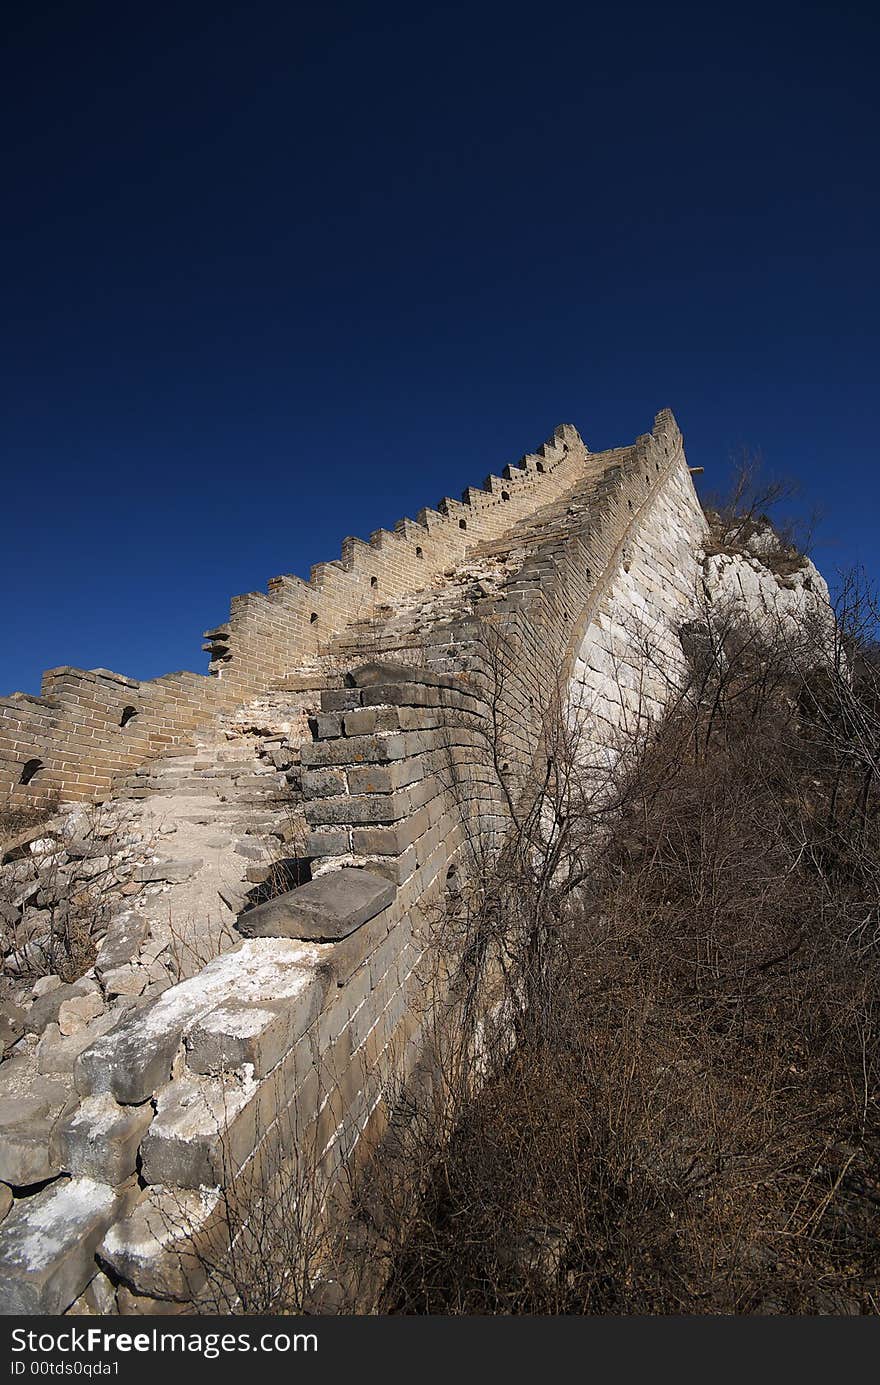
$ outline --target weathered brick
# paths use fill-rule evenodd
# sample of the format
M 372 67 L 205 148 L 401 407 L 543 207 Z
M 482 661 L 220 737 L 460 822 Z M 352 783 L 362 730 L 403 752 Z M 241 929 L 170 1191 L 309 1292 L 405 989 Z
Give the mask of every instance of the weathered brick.
M 307 822 L 313 826 L 331 825 L 336 823 L 351 824 L 390 823 L 408 815 L 413 807 L 406 789 L 394 792 L 371 795 L 352 795 L 339 798 L 322 798 L 306 804 L 303 811 Z
M 303 768 L 302 773 L 302 788 L 305 795 L 310 798 L 339 795 L 348 792 L 348 785 L 345 772 L 340 769 L 325 768 L 311 769 Z
M 120 1191 L 88 1178 L 57 1181 L 30 1198 L 19 1200 L 0 1228 L 0 1271 L 3 1281 L 3 1310 L 13 1314 L 60 1314 L 75 1301 L 95 1272 L 95 1248 L 106 1231 L 131 1205 L 139 1193 L 135 1179 Z
M 398 707 L 365 707 L 347 713 L 344 718 L 345 734 L 351 736 L 362 734 L 372 734 L 379 731 L 393 731 L 400 728 L 401 722 Z
M 352 833 L 353 851 L 369 855 L 396 855 L 401 853 L 421 836 L 427 830 L 429 819 L 424 808 L 391 826 L 365 827 L 355 827 Z
M 305 851 L 307 856 L 313 858 L 346 854 L 351 848 L 350 832 L 346 830 L 319 829 L 310 831 L 307 837 Z
M 267 1075 L 295 1045 L 320 1013 L 329 980 L 324 972 L 312 973 L 303 971 L 301 978 L 290 977 L 290 995 L 269 1002 L 232 1000 L 203 1018 L 186 1037 L 187 1063 L 197 1073 L 216 1073 L 236 1069 L 248 1063 L 258 1078 Z
M 361 706 L 361 690 L 357 688 L 325 689 L 321 694 L 321 707 L 323 712 L 343 712 Z
M 354 767 L 348 771 L 348 789 L 351 794 L 387 794 L 416 782 L 422 778 L 423 768 L 419 760 L 404 760 L 383 766 L 377 765 Z
M 108 1093 L 87 1098 L 68 1116 L 60 1121 L 53 1132 L 52 1143 L 60 1167 L 67 1172 L 117 1186 L 135 1173 L 139 1145 L 153 1117 L 152 1107 L 148 1102 L 139 1107 L 121 1107 Z
M 301 761 L 304 766 L 344 765 L 399 760 L 406 754 L 406 737 L 401 734 L 391 734 L 387 736 L 376 735 L 354 736 L 326 742 L 317 742 L 302 746 Z

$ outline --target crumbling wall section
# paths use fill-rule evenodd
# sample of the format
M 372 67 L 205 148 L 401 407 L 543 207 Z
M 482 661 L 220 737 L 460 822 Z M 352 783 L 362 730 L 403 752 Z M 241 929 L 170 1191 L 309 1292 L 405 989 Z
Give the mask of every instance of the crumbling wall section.
M 407 787 L 426 773 L 419 762 L 429 753 L 427 773 L 450 777 L 471 833 L 491 842 L 509 826 L 509 805 L 526 793 L 543 740 L 542 711 L 558 701 L 568 703 L 582 725 L 584 753 L 602 766 L 624 735 L 636 736 L 665 705 L 683 664 L 678 632 L 701 598 L 700 548 L 706 525 L 688 469 L 681 435 L 670 412 L 663 411 L 648 434 L 602 475 L 582 513 L 572 506 L 565 520 L 526 560 L 497 595 L 475 605 L 472 616 L 437 626 L 421 649 L 425 668 L 467 688 L 467 706 L 444 714 L 441 694 L 419 689 L 422 705 L 434 698 L 438 720 L 416 737 L 405 681 L 397 690 L 382 687 L 381 669 L 376 688 L 328 694 L 328 708 L 340 697 L 353 699 L 341 718 L 342 739 L 306 752 L 335 767 L 336 777 L 311 778 L 313 800 L 306 810 L 312 829 L 311 847 L 326 868 L 335 861 L 367 865 L 378 843 L 388 842 L 403 871 L 422 823 L 422 806 Z M 341 775 L 347 758 L 360 754 L 357 726 L 386 732 L 398 762 L 389 781 L 401 786 L 390 798 L 368 806 L 350 786 L 365 783 L 351 757 L 346 778 Z M 368 813 L 380 814 L 381 832 L 363 829 Z M 339 736 L 338 721 L 324 723 Z
M 450 873 L 473 838 L 500 844 L 510 826 L 510 808 L 526 794 L 542 747 L 542 708 L 559 692 L 591 726 L 596 750 L 613 744 L 630 712 L 639 720 L 663 704 L 663 686 L 630 683 L 645 622 L 653 629 L 659 657 L 672 656 L 675 627 L 695 599 L 702 522 L 675 420 L 668 412 L 597 480 L 584 507 L 572 504 L 504 585 L 459 621 L 440 622 L 425 640 L 417 667 L 396 667 L 377 658 L 351 670 L 344 685 L 324 689 L 311 743 L 302 748 L 302 783 L 315 879 L 238 917 L 243 943 L 127 1017 L 78 1055 L 75 1066 L 76 1099 L 52 1126 L 51 1159 L 63 1177 L 17 1205 L 0 1230 L 0 1250 L 12 1311 L 62 1312 L 101 1274 L 130 1311 L 152 1311 L 198 1294 L 207 1261 L 223 1246 L 231 1193 L 260 1184 L 285 1158 L 321 1213 L 357 1162 L 375 1150 L 397 1093 L 414 1071 L 434 1017 L 425 1007 L 436 916 Z M 260 644 L 260 618 L 247 616 L 229 641 L 230 666 L 218 686 L 235 685 L 234 660 L 250 667 Z M 293 635 L 259 666 L 262 679 L 289 665 Z M 33 1218 L 54 1228 L 49 1251 L 34 1260 Z M 480 522 L 472 502 L 462 531 L 453 501 L 443 522 L 463 535 Z M 573 445 L 558 431 L 554 466 L 566 469 Z M 502 524 L 486 499 L 485 534 Z M 491 491 L 498 509 L 514 504 Z M 383 544 L 368 547 L 371 563 Z

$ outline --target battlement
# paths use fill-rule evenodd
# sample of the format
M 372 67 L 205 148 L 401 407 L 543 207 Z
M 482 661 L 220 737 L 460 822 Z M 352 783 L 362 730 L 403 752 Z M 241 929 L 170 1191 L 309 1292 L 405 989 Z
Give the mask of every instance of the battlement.
M 304 658 L 318 656 L 346 625 L 383 603 L 428 585 L 438 572 L 456 564 L 476 542 L 505 533 L 533 509 L 573 483 L 590 455 L 575 427 L 561 424 L 537 451 L 504 468 L 502 476 L 489 475 L 481 488 L 467 486 L 460 500 L 442 496 L 435 509 L 420 509 L 415 521 L 404 516 L 393 528 L 374 531 L 368 541 L 349 536 L 342 541 L 340 559 L 314 564 L 308 583 L 289 574 L 272 578 L 266 592 L 250 592 L 232 599 L 229 621 L 205 634 L 205 650 L 211 654 L 210 672 L 233 685 L 242 694 L 257 690 L 284 665 L 291 666 Z
M 0 700 L 0 794 L 35 803 L 60 793 L 63 799 L 103 799 L 120 776 L 159 755 L 188 744 L 194 731 L 220 712 L 274 685 L 308 661 L 318 660 L 344 629 L 386 602 L 428 585 L 438 573 L 459 562 L 474 544 L 502 535 L 535 509 L 573 484 L 591 456 L 573 425 L 560 425 L 537 451 L 487 477 L 482 488 L 466 487 L 460 501 L 442 497 L 436 509 L 422 509 L 415 520 L 402 517 L 391 530 L 377 529 L 368 540 L 345 538 L 339 559 L 314 564 L 308 582 L 287 573 L 270 579 L 265 592 L 251 592 L 232 597 L 228 621 L 205 632 L 203 648 L 211 655 L 208 675 L 177 671 L 152 680 L 135 680 L 105 669 L 82 670 L 66 667 L 46 671 L 39 698 L 17 692 Z

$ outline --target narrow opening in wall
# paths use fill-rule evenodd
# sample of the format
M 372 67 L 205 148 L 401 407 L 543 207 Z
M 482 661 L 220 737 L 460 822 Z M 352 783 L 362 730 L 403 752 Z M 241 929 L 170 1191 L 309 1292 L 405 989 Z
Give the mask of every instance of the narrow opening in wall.
M 537 462 L 536 468 L 539 473 L 544 473 L 545 469 L 542 462 Z
M 463 518 L 459 522 L 459 528 L 463 530 L 467 530 L 467 523 Z
M 316 612 L 312 612 L 309 617 L 311 625 L 312 624 L 316 623 L 318 619 L 318 615 Z
M 502 501 L 509 501 L 510 497 L 508 492 L 503 490 L 501 493 L 501 497 Z
M 655 462 L 655 468 L 658 473 L 659 473 L 660 467 L 659 462 Z
M 423 558 L 423 550 L 421 546 L 417 546 L 415 550 L 415 554 L 417 558 Z
M 124 728 L 134 719 L 138 716 L 138 709 L 130 705 L 124 707 L 120 719 L 119 727 Z
M 377 576 L 373 575 L 370 579 L 370 584 L 371 588 L 376 588 L 378 584 L 378 580 Z
M 627 501 L 628 509 L 631 513 L 633 509 L 633 506 L 632 502 L 629 498 Z
M 31 783 L 38 774 L 44 767 L 43 761 L 38 758 L 31 758 L 24 764 L 19 781 L 20 785 L 27 785 Z

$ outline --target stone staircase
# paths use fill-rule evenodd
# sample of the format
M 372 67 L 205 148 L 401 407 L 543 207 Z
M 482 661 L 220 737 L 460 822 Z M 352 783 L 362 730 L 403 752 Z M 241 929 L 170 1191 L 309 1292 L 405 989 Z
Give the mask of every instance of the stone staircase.
M 294 723 L 282 717 L 260 718 L 267 724 L 249 727 L 246 705 L 209 732 L 199 733 L 191 750 L 170 754 L 125 777 L 115 789 L 114 801 L 137 806 L 140 836 L 151 848 L 138 877 L 158 887 L 132 906 L 154 926 L 162 923 L 174 931 L 181 977 L 193 974 L 212 956 L 238 939 L 232 930 L 238 914 L 273 885 L 285 889 L 308 878 L 308 869 L 300 854 L 306 831 L 299 807 L 299 746 L 309 725 L 298 709 Z M 278 695 L 279 708 L 286 710 L 284 693 Z
M 605 491 L 611 486 L 631 448 L 620 448 L 588 456 L 576 485 L 518 522 L 500 538 L 476 543 L 465 561 L 434 578 L 430 585 L 401 599 L 394 604 L 379 605 L 366 617 L 349 625 L 330 645 L 331 654 L 343 659 L 392 654 L 404 659 L 406 650 L 421 650 L 427 632 L 474 615 L 481 603 L 531 589 L 553 566 L 552 548 L 563 543 L 588 520 Z

